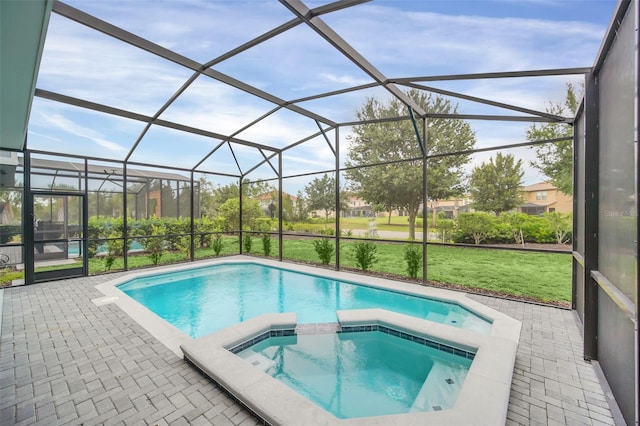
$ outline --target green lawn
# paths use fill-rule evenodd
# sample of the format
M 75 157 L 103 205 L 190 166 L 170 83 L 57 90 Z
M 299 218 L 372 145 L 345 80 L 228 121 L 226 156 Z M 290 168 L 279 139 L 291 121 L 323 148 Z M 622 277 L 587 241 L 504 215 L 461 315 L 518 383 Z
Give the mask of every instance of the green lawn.
M 390 225 L 388 222 L 388 217 L 379 217 L 375 218 L 376 222 L 377 230 L 388 231 L 401 231 L 408 232 L 408 216 L 392 216 Z M 370 218 L 360 217 L 356 217 L 352 218 L 340 218 L 340 228 L 343 230 L 368 230 L 368 226 Z M 331 226 L 334 222 L 330 222 Z
M 568 304 L 571 300 L 571 256 L 566 254 L 529 252 L 429 245 L 427 251 L 427 280 L 465 289 L 498 293 L 537 301 Z M 371 271 L 407 277 L 403 243 L 375 243 L 377 248 L 377 260 Z M 283 257 L 290 260 L 306 262 L 319 263 L 319 259 L 313 247 L 313 238 L 299 238 L 283 240 Z M 343 241 L 341 243 L 341 266 L 347 268 L 358 268 L 353 258 L 353 241 Z M 153 265 L 151 259 L 143 254 L 128 257 L 129 270 Z M 238 237 L 224 237 L 225 242 L 221 254 L 239 254 Z M 160 265 L 186 261 L 185 253 L 167 252 L 160 258 Z M 102 273 L 106 271 L 104 258 L 92 258 L 89 262 L 90 274 Z M 264 255 L 261 238 L 255 237 L 253 241 L 251 254 Z M 199 259 L 214 257 L 212 249 L 196 249 L 195 257 Z M 270 257 L 278 257 L 278 238 L 272 238 Z M 124 269 L 123 258 L 115 259 L 111 272 Z M 7 278 L 18 278 L 7 271 Z M 335 265 L 335 255 L 331 261 Z M 422 270 L 418 276 L 422 276 Z
M 427 254 L 427 280 L 483 291 L 490 291 L 538 301 L 571 303 L 571 256 L 567 254 L 541 253 L 428 245 Z M 404 255 L 404 244 L 377 243 L 377 261 L 372 268 L 372 271 L 407 276 Z M 283 257 L 293 260 L 319 262 L 310 240 L 285 240 L 283 250 Z M 341 266 L 357 268 L 352 252 L 353 242 L 341 242 Z

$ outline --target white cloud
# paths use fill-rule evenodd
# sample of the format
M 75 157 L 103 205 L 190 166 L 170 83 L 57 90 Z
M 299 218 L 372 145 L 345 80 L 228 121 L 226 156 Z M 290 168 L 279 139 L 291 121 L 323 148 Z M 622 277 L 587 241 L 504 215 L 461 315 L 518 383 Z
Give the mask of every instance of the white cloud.
M 127 149 L 116 143 L 108 140 L 106 136 L 90 128 L 83 126 L 72 121 L 59 114 L 52 114 L 42 117 L 43 121 L 54 128 L 73 135 L 79 138 L 89 140 L 110 151 L 119 152 L 126 152 Z
M 370 83 L 372 79 L 361 78 L 357 78 L 352 75 L 341 74 L 341 75 L 336 74 L 327 72 L 324 72 L 319 75 L 328 81 L 338 83 L 345 84 L 349 86 L 355 86 Z
M 55 142 L 62 142 L 62 139 L 55 137 L 52 136 L 48 134 L 32 131 L 33 130 L 28 130 L 28 134 L 31 135 L 36 136 L 40 138 L 43 138 L 54 141 Z
M 548 21 L 539 19 L 499 18 L 404 11 L 391 7 L 377 6 L 373 3 L 360 6 L 356 17 L 346 12 L 329 16 L 325 19 L 349 42 L 388 77 L 399 77 L 480 72 L 588 66 L 592 64 L 605 29 L 597 25 L 576 21 Z
M 186 80 L 193 72 L 118 41 L 85 28 L 64 18 L 52 14 L 36 87 L 96 102 L 149 115 L 153 115 Z

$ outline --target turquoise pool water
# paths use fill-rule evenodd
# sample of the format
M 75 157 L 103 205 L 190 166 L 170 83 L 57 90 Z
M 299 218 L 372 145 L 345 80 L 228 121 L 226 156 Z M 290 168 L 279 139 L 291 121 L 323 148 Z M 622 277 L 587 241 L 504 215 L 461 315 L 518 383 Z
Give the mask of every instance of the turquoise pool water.
M 490 330 L 491 322 L 459 305 L 366 286 L 252 263 L 228 263 L 138 278 L 117 286 L 125 293 L 191 337 L 197 338 L 257 316 L 268 313 L 296 312 L 298 323 L 314 323 L 337 322 L 336 310 L 380 308 L 453 326 L 486 333 Z
M 352 418 L 449 409 L 453 407 L 471 364 L 473 360 L 377 331 L 376 331 L 333 334 L 302 335 L 287 337 L 271 337 L 237 354 L 251 364 L 287 385 L 300 394 L 339 418 Z

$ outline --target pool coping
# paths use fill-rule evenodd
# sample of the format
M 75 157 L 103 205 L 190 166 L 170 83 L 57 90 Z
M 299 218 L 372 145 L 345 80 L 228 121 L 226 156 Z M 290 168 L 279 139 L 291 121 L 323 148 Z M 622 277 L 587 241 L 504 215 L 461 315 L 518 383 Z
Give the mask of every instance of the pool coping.
M 454 407 L 447 410 L 347 419 L 339 419 L 228 350 L 272 330 L 290 330 L 296 328 L 296 313 L 269 314 L 254 318 L 181 345 L 186 359 L 228 392 L 248 409 L 267 423 L 274 425 L 303 424 L 326 425 L 400 425 L 404 424 L 473 425 L 504 424 L 507 415 L 512 377 L 518 341 L 460 329 L 452 336 L 452 327 L 381 309 L 338 310 L 340 326 L 379 325 L 403 331 L 411 335 L 443 343 L 476 353 Z
M 136 278 L 221 264 L 244 263 L 254 263 L 302 273 L 318 275 L 334 279 L 347 281 L 368 286 L 457 303 L 475 313 L 492 321 L 490 336 L 500 337 L 518 342 L 520 333 L 520 322 L 508 316 L 469 298 L 465 293 L 451 290 L 424 286 L 413 283 L 394 281 L 389 279 L 292 263 L 240 255 L 193 262 L 185 264 L 163 266 L 155 268 L 128 272 L 119 277 L 95 286 L 95 288 L 105 296 L 91 300 L 98 306 L 113 303 L 173 352 L 177 357 L 183 357 L 180 346 L 193 340 L 192 338 L 118 289 L 118 285 Z

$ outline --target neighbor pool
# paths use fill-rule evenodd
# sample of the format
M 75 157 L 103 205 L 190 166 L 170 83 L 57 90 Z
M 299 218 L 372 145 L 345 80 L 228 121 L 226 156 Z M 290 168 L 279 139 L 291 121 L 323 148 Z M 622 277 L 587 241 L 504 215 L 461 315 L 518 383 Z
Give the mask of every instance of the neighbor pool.
M 117 287 L 125 293 L 194 339 L 257 316 L 268 313 L 296 312 L 299 324 L 337 322 L 336 310 L 380 308 L 452 326 L 487 333 L 491 328 L 491 321 L 457 304 L 323 277 L 254 263 L 228 263 L 136 278 Z

